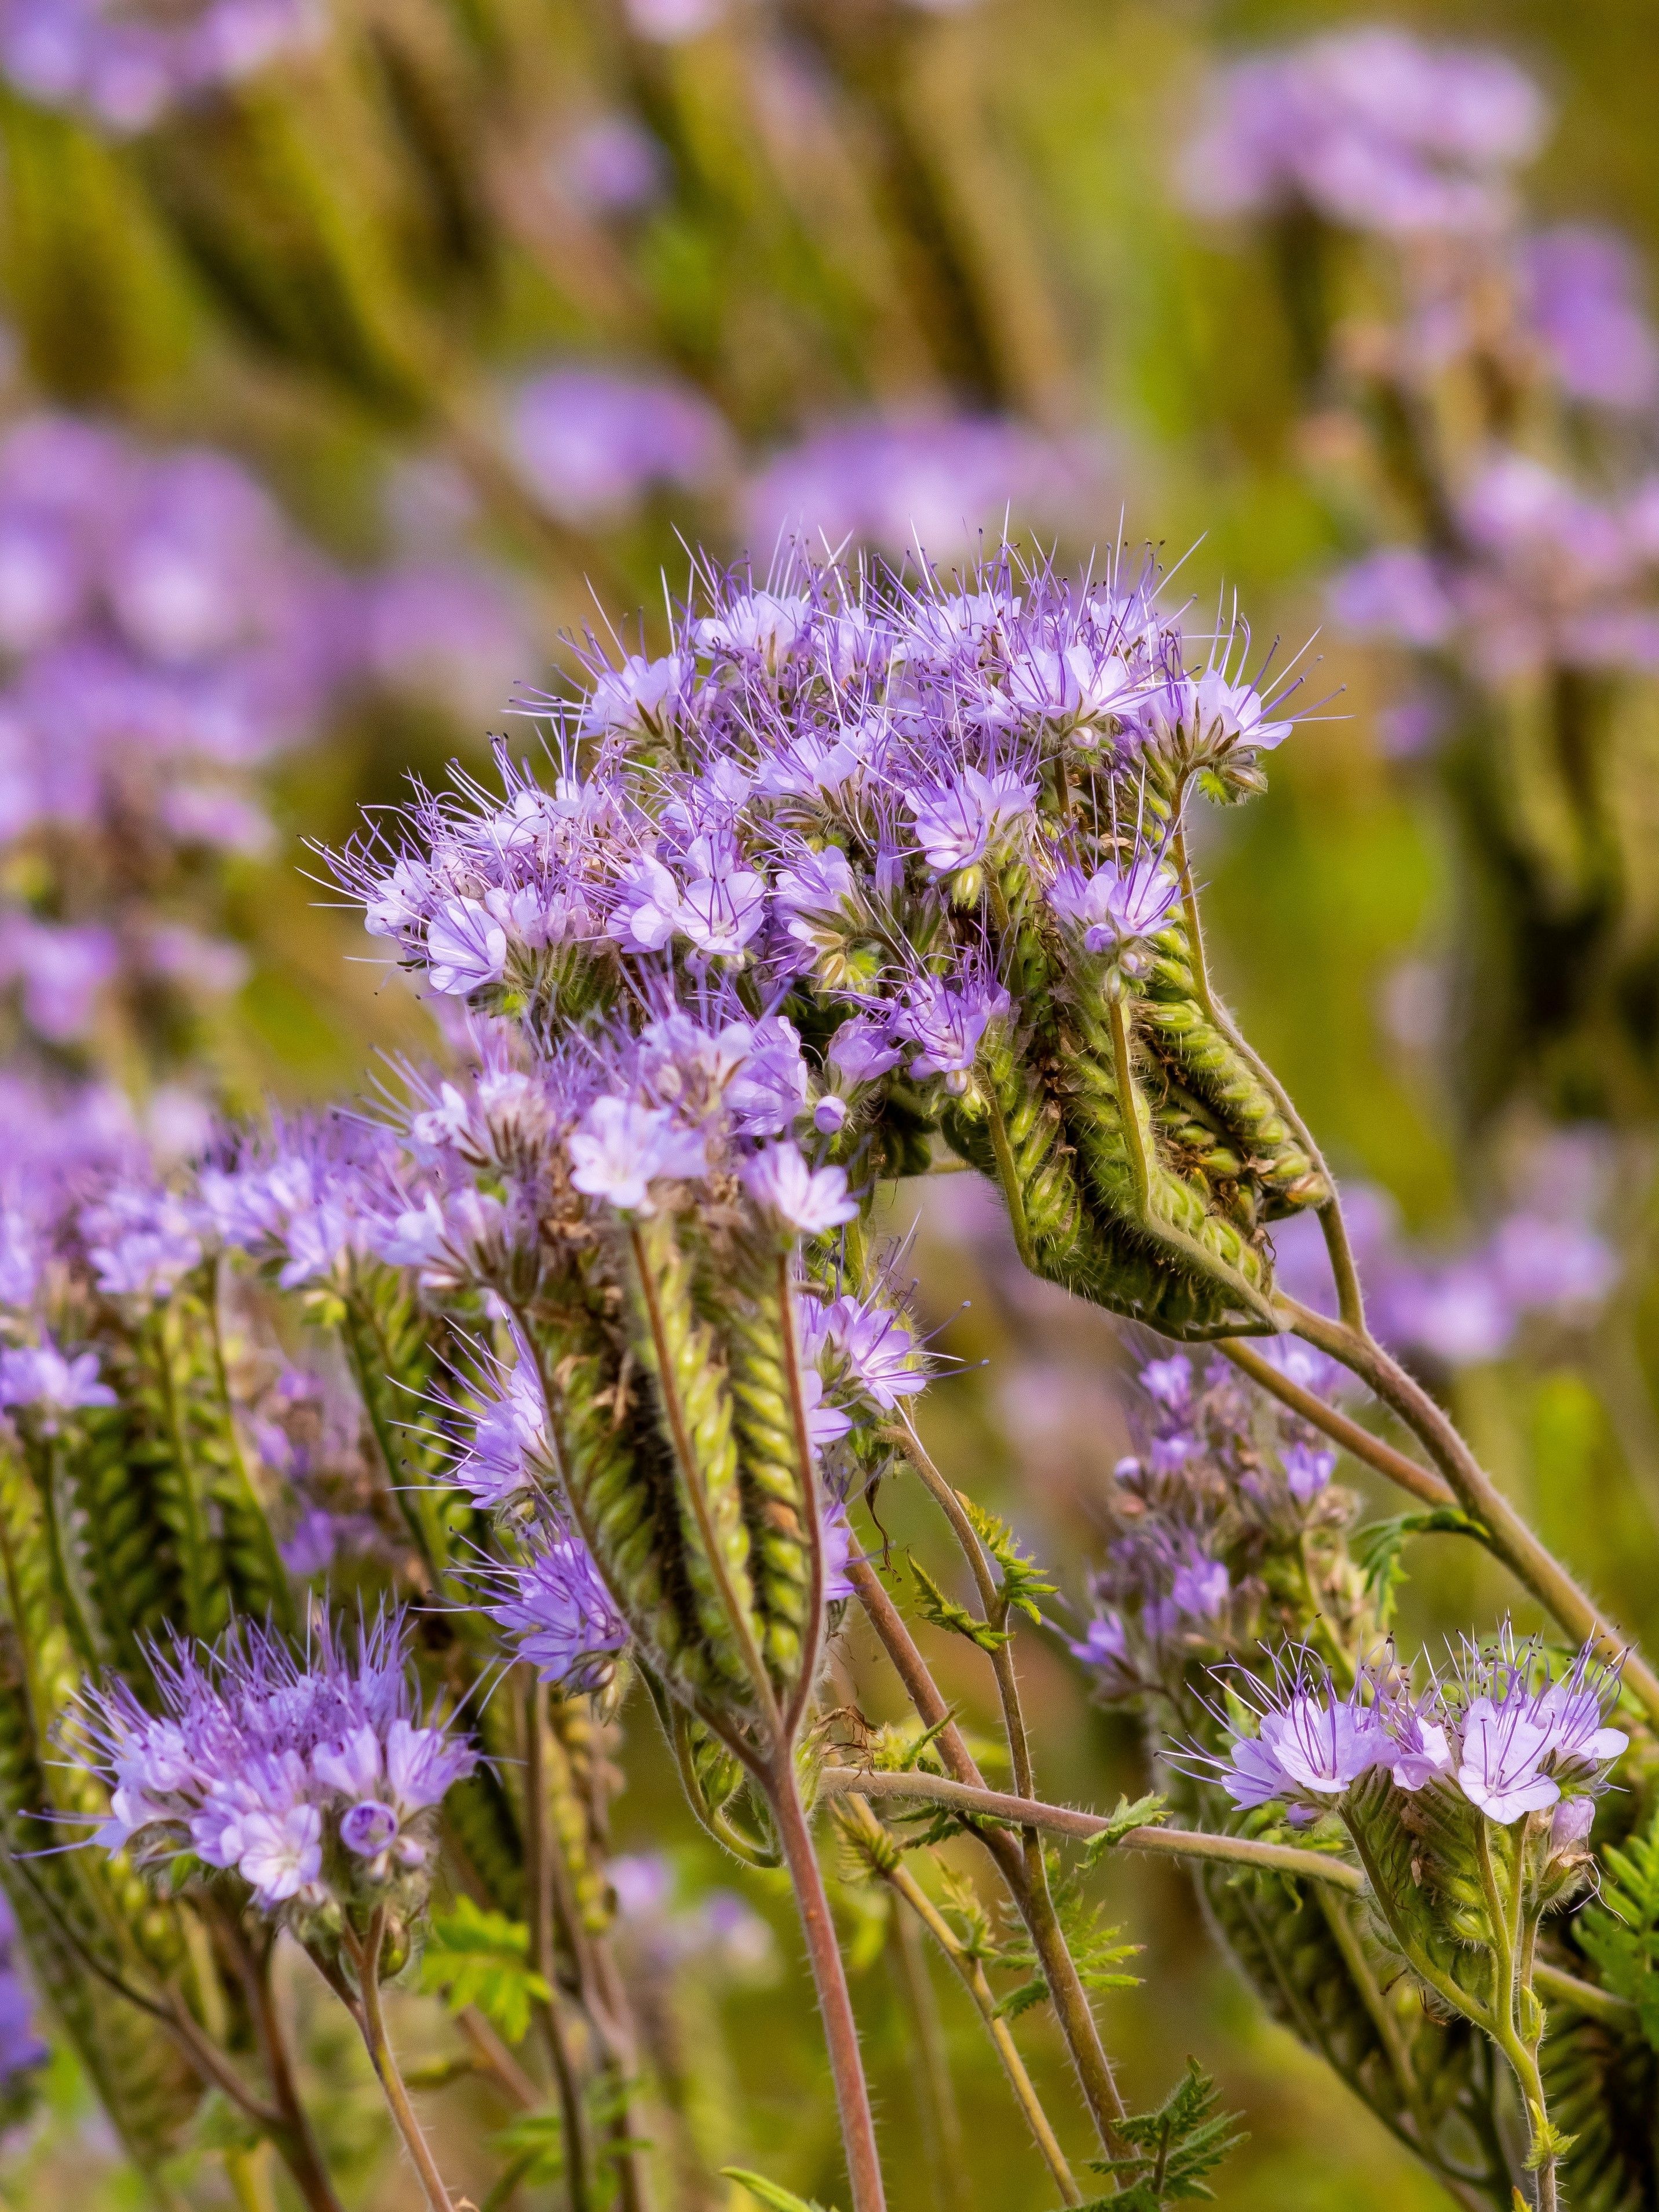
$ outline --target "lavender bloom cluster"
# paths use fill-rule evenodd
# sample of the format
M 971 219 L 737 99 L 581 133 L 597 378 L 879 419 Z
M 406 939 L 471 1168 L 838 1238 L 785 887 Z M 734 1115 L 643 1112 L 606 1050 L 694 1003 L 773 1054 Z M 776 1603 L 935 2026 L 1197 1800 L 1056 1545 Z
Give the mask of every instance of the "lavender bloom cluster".
M 1396 29 L 1365 26 L 1235 63 L 1212 82 L 1199 126 L 1182 152 L 1182 180 L 1191 204 L 1216 215 L 1306 208 L 1339 225 L 1396 236 L 1491 231 L 1508 216 L 1510 173 L 1536 151 L 1547 122 L 1544 101 L 1526 74 L 1501 57 L 1480 48 L 1426 45 Z
M 340 858 L 341 879 L 363 902 L 367 925 L 439 993 L 486 1006 L 520 1005 L 580 974 L 576 991 L 616 998 L 630 975 L 644 1004 L 665 957 L 701 976 L 744 975 L 761 1008 L 808 982 L 842 1018 L 811 1066 L 784 1048 L 750 1110 L 754 1132 L 781 1131 L 806 1106 L 817 1129 L 834 1134 L 892 1070 L 961 1095 L 988 1031 L 1012 1012 L 980 921 L 988 866 L 1018 860 L 1042 886 L 1052 926 L 1107 966 L 1129 960 L 1173 908 L 1176 888 L 1137 790 L 1188 774 L 1250 788 L 1259 757 L 1290 730 L 1279 702 L 1237 671 L 1236 639 L 1208 640 L 1194 661 L 1177 616 L 1158 606 L 1151 577 L 1073 585 L 1047 569 L 1023 574 L 1005 557 L 959 586 L 925 578 L 914 587 L 800 564 L 759 588 L 744 576 L 712 579 L 710 611 L 684 614 L 669 653 L 607 665 L 595 653 L 580 700 L 533 702 L 552 726 L 550 788 L 502 757 L 500 796 L 471 787 L 416 808 L 409 846 L 362 845 Z
M 1416 1696 L 1392 1667 L 1363 1670 L 1352 1690 L 1340 1692 L 1324 1668 L 1305 1659 L 1271 1687 L 1251 1682 L 1245 1695 L 1255 1700 L 1254 1731 L 1239 1720 L 1218 1778 L 1237 1806 L 1283 1802 L 1292 1822 L 1305 1824 L 1334 1806 L 1365 1774 L 1384 1769 L 1396 1789 L 1411 1796 L 1432 1788 L 1453 1792 L 1487 1821 L 1505 1828 L 1526 1816 L 1550 1813 L 1552 1843 L 1565 1850 L 1583 1843 L 1613 1763 L 1630 1744 L 1627 1732 L 1607 1724 L 1618 1680 L 1587 1645 L 1558 1676 L 1539 1646 L 1519 1643 L 1506 1631 L 1490 1646 L 1465 1645 L 1457 1666 Z
M 1620 1279 L 1621 1259 L 1597 1218 L 1605 1206 L 1606 1162 L 1585 1133 L 1562 1132 L 1534 1149 L 1508 1206 L 1486 1234 L 1446 1253 L 1429 1254 L 1407 1243 L 1387 1194 L 1359 1183 L 1344 1192 L 1351 1242 L 1366 1282 L 1372 1326 L 1382 1340 L 1451 1370 L 1510 1355 L 1530 1326 L 1578 1326 L 1598 1311 Z M 1335 1295 L 1322 1240 L 1309 1237 L 1300 1221 L 1287 1224 L 1277 1240 L 1278 1279 L 1297 1297 L 1324 1311 L 1335 1311 Z
M 1484 456 L 1455 501 L 1455 540 L 1437 553 L 1405 544 L 1382 546 L 1340 573 L 1331 586 L 1332 609 L 1347 629 L 1443 659 L 1456 656 L 1494 696 L 1516 679 L 1549 668 L 1650 672 L 1659 664 L 1659 610 L 1654 593 L 1659 563 L 1659 485 L 1644 477 L 1620 496 L 1601 498 L 1528 454 L 1498 452 Z
M 319 43 L 325 27 L 322 12 L 309 0 L 199 0 L 183 9 L 147 12 L 114 6 L 110 0 L 9 0 L 0 16 L 0 66 L 16 91 L 42 105 L 82 113 L 114 135 L 143 131 L 180 106 L 252 75 L 285 53 L 301 52 Z
M 1064 530 L 1078 520 L 1100 473 L 1098 455 L 1063 447 L 1012 421 L 994 417 L 927 416 L 906 420 L 854 420 L 833 423 L 775 457 L 747 485 L 742 507 L 749 539 L 763 544 L 795 537 L 838 548 L 850 542 L 900 558 L 922 545 L 939 559 L 972 552 L 985 532 L 1000 533 L 1012 511 L 1036 530 Z
M 315 1910 L 364 1886 L 430 1875 L 434 1813 L 450 1787 L 472 1771 L 477 1757 L 468 1740 L 419 1710 L 410 1670 L 407 1616 L 393 1611 L 361 1626 L 354 1650 L 324 1621 L 302 1659 L 280 1638 L 246 1626 L 210 1650 L 181 1645 L 154 1656 L 159 1711 L 143 1705 L 124 1680 L 82 1692 L 71 1746 L 109 1790 L 109 1811 L 92 1839 L 108 1851 L 128 1850 L 143 1867 L 161 1870 L 184 1854 L 241 1879 L 263 1911 Z
M 571 524 L 586 527 L 613 526 L 654 491 L 672 491 L 704 497 L 716 488 L 732 466 L 731 435 L 717 410 L 688 385 L 659 375 L 629 374 L 611 368 L 572 366 L 550 369 L 523 385 L 514 398 L 511 412 L 512 445 L 525 479 L 553 514 Z
M 201 448 L 150 453 L 115 430 L 69 416 L 40 415 L 15 425 L 0 445 L 0 647 L 9 677 L 0 699 L 0 843 L 32 891 L 0 899 L 0 975 L 33 1036 L 52 1049 L 85 1046 L 113 997 L 155 991 L 189 1005 L 234 990 L 247 972 L 242 948 L 204 930 L 194 878 L 203 860 L 265 856 L 276 834 L 250 778 L 278 755 L 314 734 L 328 707 L 351 684 L 380 678 L 410 593 L 417 595 L 429 669 L 438 611 L 458 605 L 458 581 L 413 568 L 359 581 L 344 578 L 298 538 L 252 476 L 227 456 Z M 477 614 L 467 625 L 467 648 L 478 644 Z
M 1083 1636 L 1069 1645 L 1108 1702 L 1179 1686 L 1192 1662 L 1252 1644 L 1273 1620 L 1273 1553 L 1297 1550 L 1309 1531 L 1340 1523 L 1348 1510 L 1346 1498 L 1330 1488 L 1337 1455 L 1312 1426 L 1279 1408 L 1269 1417 L 1262 1399 L 1222 1360 L 1200 1367 L 1179 1352 L 1146 1364 L 1140 1370 L 1142 1448 L 1117 1464 L 1105 1504 L 1109 1532 L 1103 1562 L 1089 1579 L 1095 1609 Z M 1333 1388 L 1332 1364 L 1309 1347 L 1276 1351 L 1293 1381 L 1322 1396 Z

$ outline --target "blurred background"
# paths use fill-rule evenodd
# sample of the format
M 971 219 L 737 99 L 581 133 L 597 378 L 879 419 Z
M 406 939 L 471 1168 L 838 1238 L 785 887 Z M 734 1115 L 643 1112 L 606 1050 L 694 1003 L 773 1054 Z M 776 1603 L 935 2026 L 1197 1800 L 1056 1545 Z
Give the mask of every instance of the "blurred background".
M 308 852 L 422 780 L 489 771 L 489 732 L 534 747 L 533 704 L 584 629 L 629 651 L 659 641 L 696 547 L 765 569 L 790 535 L 951 567 L 1003 529 L 1069 562 L 1156 556 L 1206 623 L 1222 595 L 1302 678 L 1306 721 L 1273 760 L 1267 795 L 1198 825 L 1216 969 L 1347 1181 L 1379 1316 L 1554 1544 L 1633 1628 L 1659 1630 L 1659 1261 L 1650 1155 L 1659 1087 L 1659 347 L 1649 282 L 1659 237 L 1659 30 L 1626 0 L 1364 9 L 1147 0 L 0 0 L 0 1113 L 46 1089 L 82 1125 L 140 1121 L 161 1152 L 188 1152 L 209 1113 L 361 1090 L 382 1054 L 430 1047 L 428 1012 L 313 878 Z M 833 2202 L 838 2175 L 820 2045 L 783 1899 L 714 1856 L 636 1715 L 619 1816 L 629 1930 L 662 1989 L 653 2055 L 688 2081 L 686 2170 L 738 2157 Z M 1081 1608 L 1100 1480 L 1133 1437 L 1135 1345 L 1019 1272 L 988 1197 L 964 1177 L 895 1206 L 902 1269 L 954 1374 L 929 1400 L 941 1462 L 1016 1525 Z M 1264 2020 L 1210 1944 L 1178 1875 L 1122 1863 L 1106 1891 L 1143 1982 L 1102 2002 L 1132 2104 L 1154 2100 L 1194 2052 L 1251 2129 L 1218 2192 L 1237 2212 L 1381 2212 L 1443 2200 L 1314 2059 Z M 925 2112 L 912 2079 L 918 1962 L 862 1891 L 838 1893 L 901 2207 L 1041 2212 L 1051 2195 L 958 1990 L 921 1992 L 957 2069 L 958 2111 Z M 0 2142 L 0 2203 L 36 2208 L 140 2203 L 66 2058 L 48 2059 L 44 2110 Z M 1099 1711 L 1061 1638 L 1027 1640 L 1048 1795 L 1098 1804 L 1146 1785 L 1133 1727 Z M 1487 1617 L 1506 1600 L 1471 1547 L 1414 1553 L 1401 1611 L 1407 1641 Z M 313 2048 L 364 2206 L 393 2207 L 404 2188 L 351 2053 Z M 458 2173 L 479 2119 L 459 2089 L 432 2102 Z M 880 1504 L 896 1541 L 939 1548 L 928 1520 L 902 1495 Z M 879 1676 L 851 1633 L 847 1694 L 879 1717 Z M 1033 2015 L 1032 2061 L 1066 2108 L 1061 2051 Z M 217 2203 L 206 2166 L 183 2163 L 178 2203 Z M 989 1686 L 969 1660 L 949 1681 L 972 1720 Z M 6 2031 L 39 2075 L 26 1998 Z

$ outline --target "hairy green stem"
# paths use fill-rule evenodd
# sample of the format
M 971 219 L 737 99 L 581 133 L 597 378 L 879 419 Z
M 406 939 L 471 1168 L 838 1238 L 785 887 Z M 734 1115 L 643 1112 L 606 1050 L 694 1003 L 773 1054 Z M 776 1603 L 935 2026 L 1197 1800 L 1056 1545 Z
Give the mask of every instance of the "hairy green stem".
M 1065 2203 L 1078 2204 L 1082 2197 L 1057 2137 L 1022 2059 L 1006 2019 L 1000 2016 L 981 1960 L 969 1952 L 902 1859 L 893 1851 L 890 1864 L 885 1853 L 877 1863 L 882 1878 L 928 1930 L 965 1986 L 988 2032 L 1012 2091 Z M 853 1798 L 847 1810 L 858 1821 L 854 1832 L 864 1843 L 879 1847 L 887 1842 L 884 1832 L 866 1803 Z
M 1253 1346 L 1238 1340 L 1221 1340 L 1215 1348 L 1255 1383 L 1353 1455 L 1430 1506 L 1454 1505 L 1456 1497 L 1447 1483 L 1284 1374 Z
M 1089 2002 L 1054 1910 L 1041 1834 L 1032 1826 L 1021 1836 L 1025 1893 L 1020 1907 L 1049 1986 L 1050 1996 L 1075 2057 L 1080 2051 L 1079 2072 L 1085 2095 L 1108 2151 L 1115 2154 L 1119 2148 L 1114 2124 L 1126 2111 Z M 1006 1628 L 1007 1607 L 1004 1605 L 981 1545 L 960 1498 L 927 1454 L 907 1419 L 901 1431 L 907 1453 L 925 1486 L 943 1510 L 974 1576 L 985 1619 L 999 1630 Z M 1035 1796 L 1034 1771 L 1011 1641 L 1004 1641 L 991 1652 L 1017 1796 L 1030 1800 Z
M 419 2175 L 431 2212 L 454 2212 L 453 2203 L 410 2099 L 386 2031 L 381 2004 L 379 1970 L 385 1935 L 385 1909 L 380 1906 L 373 1916 L 367 1941 L 360 1943 L 347 1932 L 348 1948 L 358 1974 L 359 2002 L 355 2009 L 358 2025 L 392 2116 Z

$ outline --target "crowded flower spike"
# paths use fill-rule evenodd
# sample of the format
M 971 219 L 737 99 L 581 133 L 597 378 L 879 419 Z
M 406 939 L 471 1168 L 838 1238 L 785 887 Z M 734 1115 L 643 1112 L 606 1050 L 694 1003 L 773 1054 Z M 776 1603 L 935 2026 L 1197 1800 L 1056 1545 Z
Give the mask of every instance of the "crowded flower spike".
M 1340 1198 L 1310 1133 L 1210 985 L 1186 835 L 1191 809 L 1257 791 L 1297 696 L 1249 663 L 1248 633 L 1164 606 L 1152 568 L 1072 578 L 1000 553 L 964 580 L 791 563 L 768 580 L 710 574 L 659 658 L 590 652 L 577 694 L 534 702 L 545 749 L 415 800 L 334 862 L 380 939 L 445 1013 L 442 1062 L 397 1067 L 360 1110 L 219 1132 L 192 1168 L 166 1168 L 130 1130 L 25 1120 L 0 1221 L 6 1541 L 22 1562 L 33 1650 L 5 1813 L 13 1895 L 53 2002 L 91 2064 L 116 2021 L 185 2102 L 210 2084 L 276 2150 L 312 2212 L 338 2212 L 326 2156 L 295 2091 L 270 1971 L 278 1932 L 297 1941 L 356 2024 L 429 2203 L 456 2203 L 392 2051 L 381 1989 L 415 1962 L 507 2093 L 554 2112 L 575 2203 L 647 2201 L 646 2137 L 665 2099 L 612 1939 L 626 1882 L 606 1873 L 610 1750 L 625 1711 L 654 1716 L 699 1823 L 743 1865 L 785 1869 L 801 1911 L 857 2212 L 884 2204 L 880 2147 L 812 1820 L 827 1808 L 852 1869 L 930 1933 L 968 1989 L 1054 2187 L 1084 2196 L 1010 2024 L 1035 2002 L 1052 2007 L 1106 2171 L 1150 2207 L 1193 2193 L 1231 2138 L 1197 2073 L 1152 2114 L 1125 2112 L 1091 2002 L 1127 1954 L 1042 1842 L 1045 1830 L 1188 1854 L 1213 1919 L 1252 1981 L 1292 2025 L 1341 2021 L 1329 2062 L 1430 2168 L 1480 2203 L 1556 2204 L 1558 2172 L 1613 2172 L 1582 2117 L 1588 2069 L 1656 2079 L 1624 1968 L 1604 1975 L 1593 1828 L 1637 1819 L 1659 1684 L 1509 1506 L 1436 1403 L 1368 1329 Z M 1041 1802 L 1021 1708 L 1017 1638 L 1060 1623 L 1057 1580 L 931 1458 L 916 1422 L 939 1364 L 907 1311 L 877 1210 L 884 1185 L 958 1164 L 989 1179 L 1028 1269 L 1177 1342 L 1141 1366 L 1140 1440 L 1099 1501 L 1103 1545 L 1068 1647 L 1100 1699 L 1140 1715 L 1160 1795 L 1094 1821 Z M 1414 1691 L 1386 1639 L 1403 1544 L 1429 1530 L 1483 1544 L 1581 1648 L 1571 1662 L 1505 1631 Z M 927 1631 L 964 1638 L 992 1671 L 1008 1736 L 1012 1795 L 991 1792 L 893 1595 L 907 1590 Z M 901 1476 L 937 1501 L 970 1570 L 972 1605 L 882 1541 L 873 1500 Z M 843 1692 L 858 1606 L 913 1704 L 915 1723 L 872 1728 Z M 258 2078 L 178 1978 L 198 1955 L 258 2013 Z M 1353 1536 L 1342 1451 L 1409 1487 L 1425 1511 Z M 1304 1301 L 1277 1279 L 1273 1229 L 1302 1218 L 1322 1231 L 1330 1280 Z M 999 1920 L 934 1849 L 971 1837 L 1006 1896 Z M 1410 1459 L 1338 1402 L 1362 1382 L 1426 1453 Z

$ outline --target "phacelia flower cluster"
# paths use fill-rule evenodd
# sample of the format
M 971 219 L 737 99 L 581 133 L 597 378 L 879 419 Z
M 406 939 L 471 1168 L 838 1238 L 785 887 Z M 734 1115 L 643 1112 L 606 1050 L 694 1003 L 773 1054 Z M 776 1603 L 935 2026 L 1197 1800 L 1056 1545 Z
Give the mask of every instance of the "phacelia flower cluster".
M 1339 32 L 1234 63 L 1213 79 L 1198 130 L 1182 152 L 1182 178 L 1189 202 L 1208 213 L 1230 214 L 1306 208 L 1339 226 L 1399 236 L 1492 231 L 1508 214 L 1510 175 L 1537 151 L 1547 118 L 1536 85 L 1515 64 L 1487 49 L 1422 44 L 1401 31 L 1378 26 Z
M 1430 1789 L 1454 1793 L 1487 1821 L 1505 1828 L 1528 1815 L 1551 1814 L 1552 1836 L 1565 1846 L 1581 1843 L 1628 1735 L 1608 1723 L 1618 1680 L 1588 1645 L 1564 1667 L 1554 1667 L 1540 1646 L 1516 1641 L 1507 1630 L 1490 1646 L 1466 1645 L 1456 1665 L 1418 1696 L 1391 1667 L 1363 1671 L 1352 1690 L 1340 1691 L 1319 1663 L 1307 1658 L 1269 1687 L 1253 1684 L 1255 1729 L 1238 1721 L 1218 1778 L 1237 1806 L 1283 1802 L 1293 1820 L 1307 1821 L 1336 1808 L 1363 1776 L 1384 1770 L 1395 1789 L 1411 1796 Z
M 126 1850 L 143 1867 L 161 1871 L 185 1854 L 242 1881 L 262 1911 L 314 1909 L 369 1885 L 422 1876 L 431 1865 L 434 1814 L 447 1790 L 475 1769 L 477 1752 L 450 1724 L 422 1711 L 410 1672 L 407 1617 L 394 1612 L 360 1627 L 354 1646 L 324 1622 L 301 1657 L 274 1634 L 245 1625 L 213 1649 L 179 1645 L 154 1655 L 159 1708 L 150 1711 L 122 1680 L 84 1691 L 65 1744 L 108 1787 L 110 1810 L 92 1840 L 108 1851 Z

